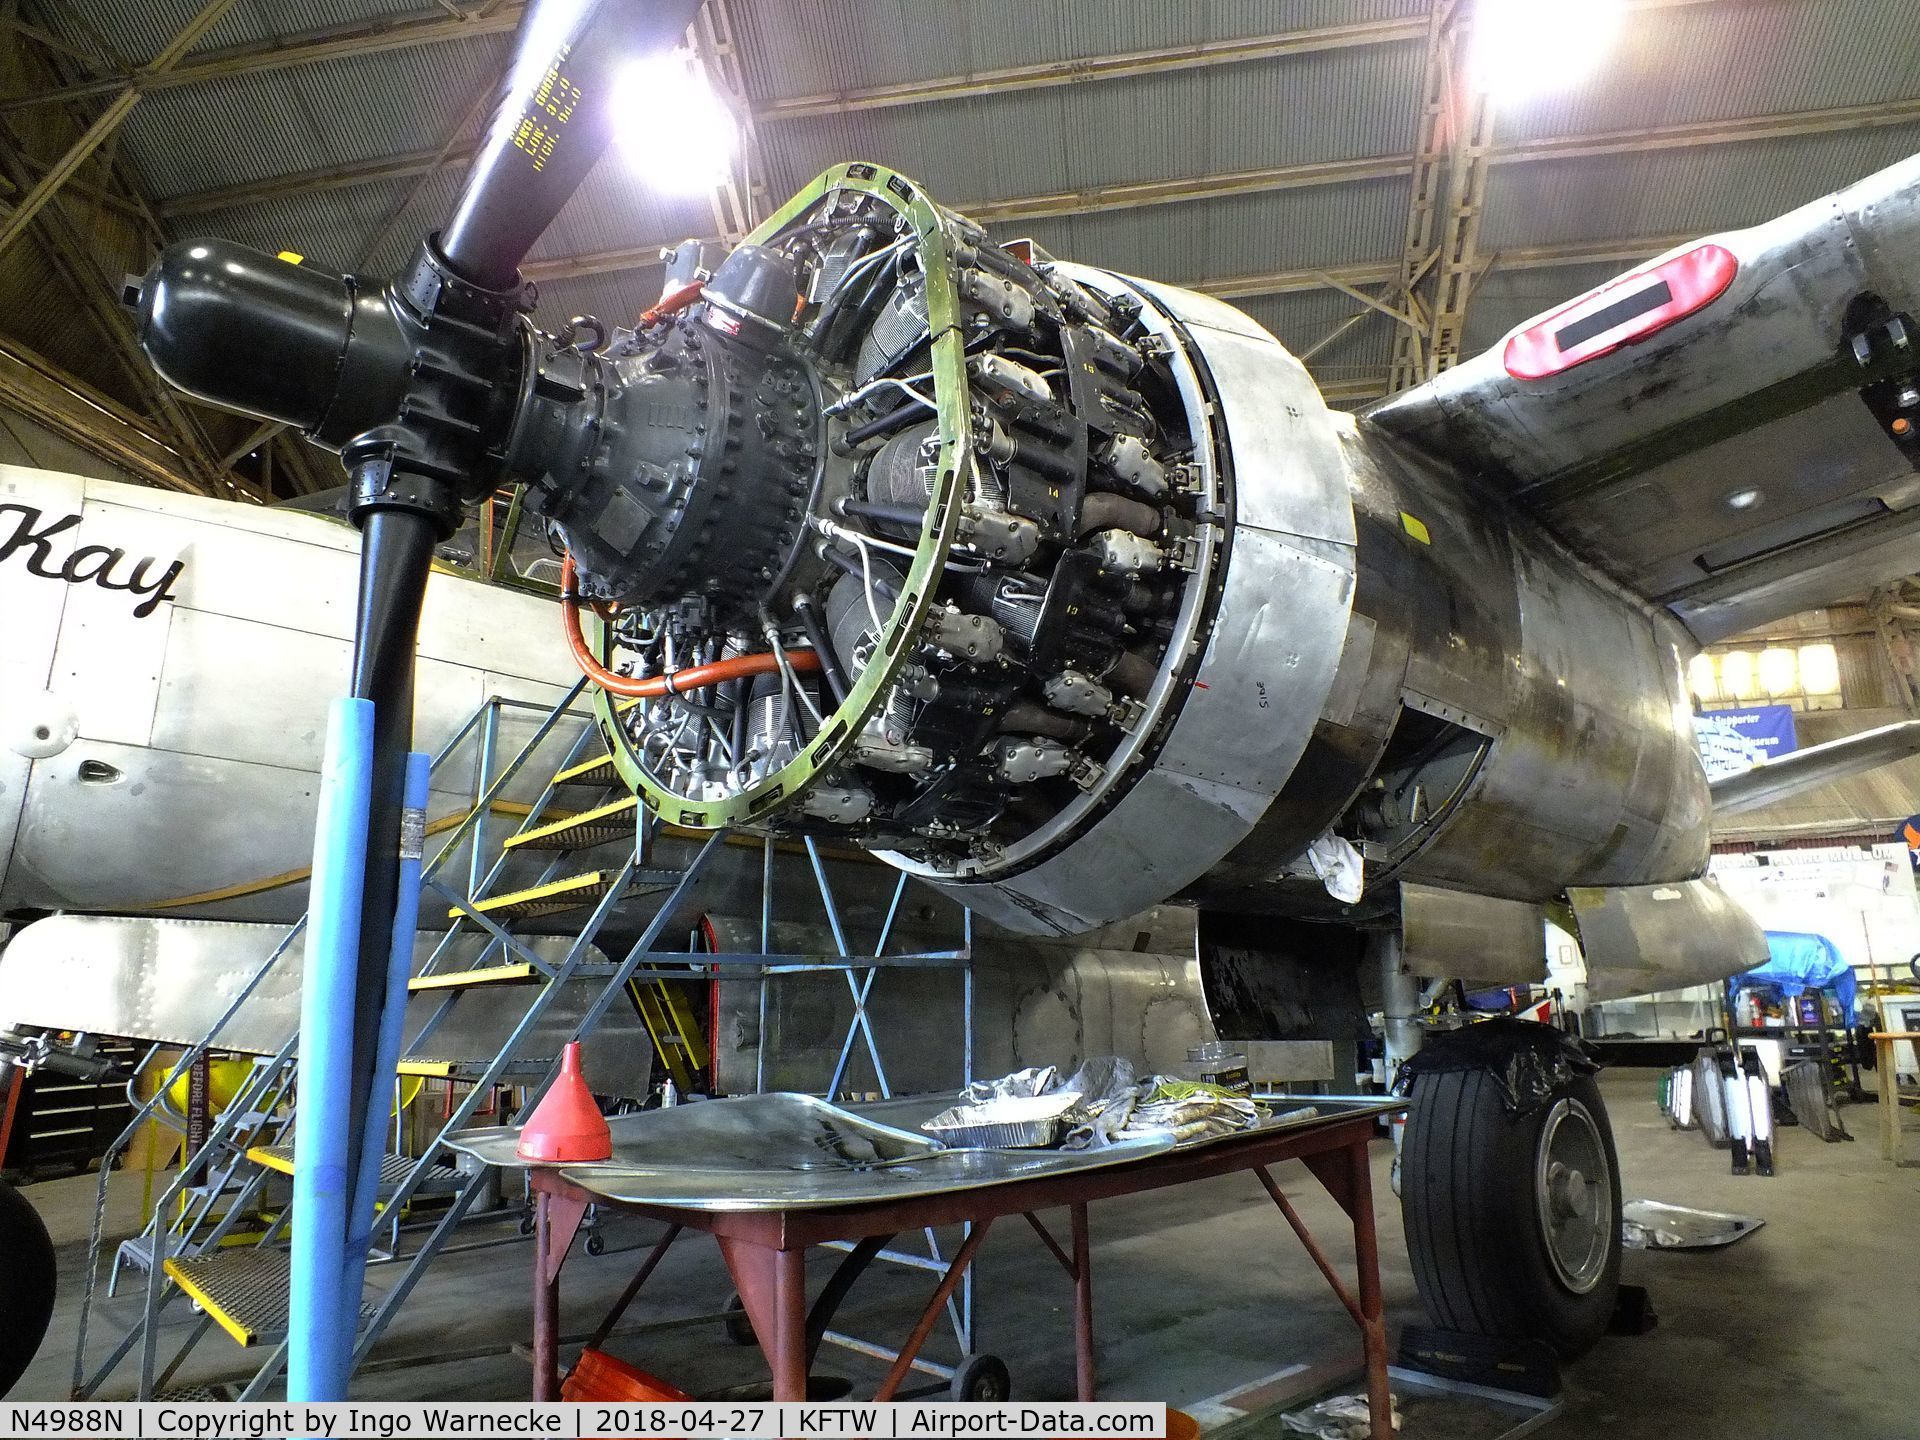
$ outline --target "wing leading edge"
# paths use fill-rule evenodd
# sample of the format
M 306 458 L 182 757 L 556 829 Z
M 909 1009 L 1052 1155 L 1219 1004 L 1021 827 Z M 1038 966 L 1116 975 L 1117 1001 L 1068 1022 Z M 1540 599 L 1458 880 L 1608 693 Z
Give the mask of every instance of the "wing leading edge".
M 1506 491 L 1579 554 L 1634 591 L 1671 609 L 1702 645 L 1797 611 L 1841 600 L 1920 567 L 1920 155 L 1768 223 L 1679 248 L 1519 328 L 1497 347 L 1367 412 L 1365 421 Z

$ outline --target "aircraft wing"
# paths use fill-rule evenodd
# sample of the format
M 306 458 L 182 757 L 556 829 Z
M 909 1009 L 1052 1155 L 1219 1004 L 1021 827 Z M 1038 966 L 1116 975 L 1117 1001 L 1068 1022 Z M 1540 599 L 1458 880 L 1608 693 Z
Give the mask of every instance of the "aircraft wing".
M 1885 726 L 1799 750 L 1712 783 L 1711 792 L 1715 817 L 1752 810 L 1830 783 L 1920 754 L 1920 721 L 1908 721 Z
M 1766 224 L 1677 249 L 1518 328 L 1491 350 L 1367 411 L 1367 421 L 1513 497 L 1577 553 L 1633 591 L 1672 610 L 1702 645 L 1795 612 L 1846 599 L 1920 565 L 1920 155 Z

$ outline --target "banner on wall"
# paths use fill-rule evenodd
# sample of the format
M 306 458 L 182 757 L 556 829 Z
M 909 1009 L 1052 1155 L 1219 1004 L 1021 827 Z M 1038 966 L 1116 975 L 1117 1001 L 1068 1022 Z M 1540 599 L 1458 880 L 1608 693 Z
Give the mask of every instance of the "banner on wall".
M 1693 720 L 1703 762 L 1710 782 L 1742 772 L 1798 749 L 1794 710 L 1787 705 L 1767 705 L 1698 713 Z

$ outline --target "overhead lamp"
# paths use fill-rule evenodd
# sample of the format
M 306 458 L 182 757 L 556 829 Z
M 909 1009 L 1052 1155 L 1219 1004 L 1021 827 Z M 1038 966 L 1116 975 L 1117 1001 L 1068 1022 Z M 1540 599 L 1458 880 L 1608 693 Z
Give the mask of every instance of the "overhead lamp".
M 1612 46 L 1624 24 L 1626 0 L 1477 0 L 1472 16 L 1471 50 L 1472 72 L 1477 85 L 1499 97 L 1519 98 L 1569 88 L 1591 75 Z
M 620 105 L 616 112 L 616 137 L 623 151 L 650 187 L 668 195 L 698 195 L 726 181 L 738 142 L 738 126 L 733 114 L 694 56 L 684 50 L 635 60 L 619 73 Z
M 1703 652 L 1692 657 L 1688 667 L 1689 687 L 1695 698 L 1702 703 L 1714 701 L 1718 695 L 1718 682 L 1714 657 Z
M 1754 669 L 1754 655 L 1747 651 L 1730 651 L 1721 656 L 1719 662 L 1720 684 L 1722 692 L 1729 699 L 1748 700 L 1756 697 L 1760 691 Z
M 1836 647 L 1830 643 L 1801 645 L 1798 652 L 1801 688 L 1807 695 L 1828 695 L 1840 693 L 1842 688 Z
M 1758 672 L 1762 688 L 1772 697 L 1794 692 L 1798 687 L 1798 660 L 1795 651 L 1781 647 L 1770 647 L 1760 652 L 1758 659 Z

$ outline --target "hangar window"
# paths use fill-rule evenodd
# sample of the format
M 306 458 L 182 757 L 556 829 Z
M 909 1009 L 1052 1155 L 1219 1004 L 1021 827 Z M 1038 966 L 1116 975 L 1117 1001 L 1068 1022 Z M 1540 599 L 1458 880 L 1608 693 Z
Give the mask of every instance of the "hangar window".
M 1689 663 L 1689 683 L 1694 696 L 1703 708 L 1729 708 L 1762 703 L 1787 704 L 1798 710 L 1838 709 L 1843 703 L 1838 653 L 1833 643 L 1821 642 L 1794 646 L 1778 645 L 1755 649 L 1733 649 L 1703 652 Z

